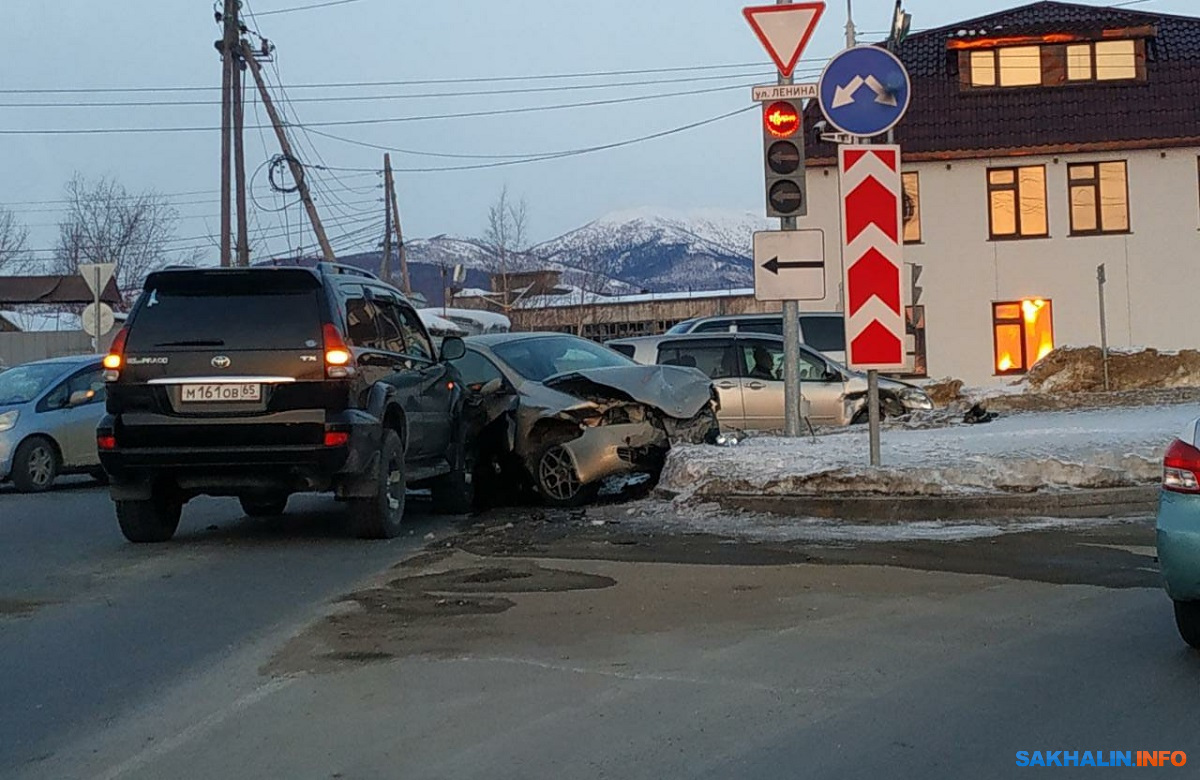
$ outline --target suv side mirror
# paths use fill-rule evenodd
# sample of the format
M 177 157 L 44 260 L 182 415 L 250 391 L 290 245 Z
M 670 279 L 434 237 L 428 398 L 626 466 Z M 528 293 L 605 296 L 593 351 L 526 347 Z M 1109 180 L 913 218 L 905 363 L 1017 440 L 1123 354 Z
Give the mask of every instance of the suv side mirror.
M 466 349 L 465 344 L 461 338 L 456 336 L 448 336 L 443 340 L 441 351 L 441 358 L 443 362 L 456 360 L 460 359 L 466 355 Z
M 822 377 L 822 381 L 829 382 L 839 382 L 844 381 L 844 376 L 837 370 L 827 366 Z

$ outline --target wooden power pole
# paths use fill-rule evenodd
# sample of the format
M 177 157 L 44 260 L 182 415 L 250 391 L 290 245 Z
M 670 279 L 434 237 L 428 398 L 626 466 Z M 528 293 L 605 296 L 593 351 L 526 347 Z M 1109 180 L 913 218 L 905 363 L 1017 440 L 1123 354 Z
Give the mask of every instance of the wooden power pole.
M 231 168 L 231 152 L 234 51 L 238 40 L 237 17 L 238 0 L 224 0 L 223 15 L 223 33 L 221 48 L 223 73 L 222 78 L 221 183 L 221 221 L 220 262 L 221 266 L 227 267 L 232 265 L 231 240 L 232 231 L 230 166 Z
M 239 46 L 231 60 L 231 80 L 233 111 L 233 139 L 237 221 L 236 266 L 245 267 L 250 266 L 248 235 L 246 191 L 246 177 L 243 136 L 244 120 L 244 105 L 242 83 L 242 70 L 241 51 Z
M 321 221 L 305 179 L 303 167 L 294 155 L 284 127 L 269 93 L 253 50 L 249 45 L 243 42 L 241 46 L 241 53 L 256 83 L 264 107 L 270 119 L 302 201 L 326 261 L 334 261 L 336 258 Z
M 385 189 L 384 200 L 385 222 L 385 232 L 380 269 L 380 277 L 386 281 L 390 281 L 391 269 L 392 235 L 392 207 L 391 203 L 393 183 L 390 159 L 390 154 L 384 153 Z
M 385 155 L 385 172 L 392 216 L 391 221 L 395 231 L 402 281 L 402 290 L 407 296 L 412 294 L 411 283 L 398 205 L 398 201 L 393 174 L 390 163 L 390 156 Z

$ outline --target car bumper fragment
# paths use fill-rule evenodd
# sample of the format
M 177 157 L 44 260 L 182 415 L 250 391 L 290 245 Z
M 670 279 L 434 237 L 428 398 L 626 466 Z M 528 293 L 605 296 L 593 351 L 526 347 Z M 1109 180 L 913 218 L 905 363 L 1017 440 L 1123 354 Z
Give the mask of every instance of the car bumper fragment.
M 633 471 L 636 460 L 628 456 L 630 452 L 649 448 L 665 450 L 670 446 L 665 433 L 649 423 L 633 423 L 593 427 L 586 429 L 580 437 L 563 445 L 573 460 L 580 480 L 585 484 L 591 483 L 614 475 Z
M 1200 497 L 1163 491 L 1158 514 L 1157 545 L 1160 568 L 1168 595 L 1176 601 L 1200 601 Z

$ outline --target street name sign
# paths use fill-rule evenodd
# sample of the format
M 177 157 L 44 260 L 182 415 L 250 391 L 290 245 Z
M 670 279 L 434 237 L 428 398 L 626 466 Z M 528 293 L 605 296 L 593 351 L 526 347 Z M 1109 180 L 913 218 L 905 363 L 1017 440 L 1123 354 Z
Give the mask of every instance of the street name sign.
M 839 148 L 840 187 L 842 195 L 842 237 L 846 323 L 847 365 L 858 370 L 900 371 L 907 368 L 905 342 L 906 332 L 903 278 L 902 189 L 899 145 L 844 145 Z
M 809 301 L 824 300 L 826 296 L 826 275 L 824 231 L 817 229 L 756 232 L 753 237 L 753 256 L 755 279 L 755 298 L 760 301 Z
M 793 100 L 818 99 L 818 83 L 802 83 L 798 84 L 779 85 L 777 84 L 757 86 L 752 88 L 752 100 L 756 102 L 766 102 L 778 100 Z
M 905 67 L 895 55 L 883 48 L 867 45 L 844 50 L 833 58 L 824 70 L 819 83 L 819 102 L 826 119 L 840 132 L 859 137 L 869 137 L 879 135 L 893 128 L 907 112 L 911 98 L 911 83 Z
M 751 6 L 743 9 L 743 15 L 784 77 L 791 76 L 825 9 L 825 2 L 808 2 L 783 5 Z

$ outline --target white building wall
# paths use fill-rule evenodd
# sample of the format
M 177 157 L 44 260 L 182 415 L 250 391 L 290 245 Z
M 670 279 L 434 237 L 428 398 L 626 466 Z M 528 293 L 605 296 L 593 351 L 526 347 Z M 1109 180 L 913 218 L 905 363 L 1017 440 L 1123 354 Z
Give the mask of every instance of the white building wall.
M 1100 344 L 1096 266 L 1106 263 L 1109 340 L 1111 347 L 1151 346 L 1166 349 L 1200 347 L 1200 308 L 1194 304 L 1200 280 L 1200 182 L 1197 165 L 1200 148 L 1111 153 L 1059 155 L 905 164 L 903 169 L 920 173 L 922 243 L 905 246 L 905 261 L 923 266 L 921 304 L 926 306 L 929 377 L 953 376 L 973 385 L 1001 384 L 1012 378 L 995 376 L 991 303 L 1029 298 L 1052 300 L 1056 347 Z M 1071 238 L 1067 178 L 1068 162 L 1127 161 L 1131 233 Z M 1050 238 L 989 241 L 987 168 L 1046 165 Z M 806 309 L 840 309 L 840 223 L 836 169 L 820 168 L 809 170 L 809 215 L 800 225 L 825 229 L 831 298 L 819 304 L 805 304 Z

